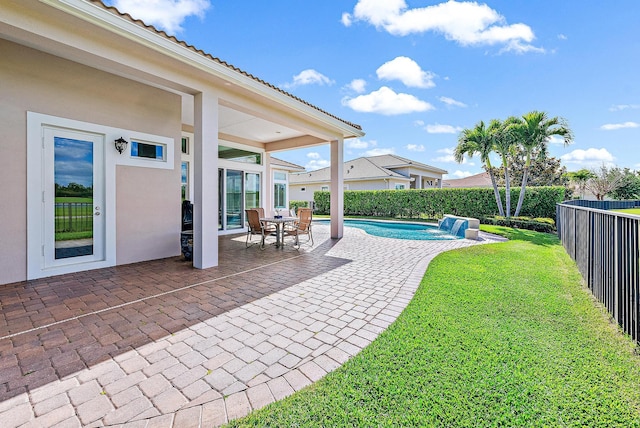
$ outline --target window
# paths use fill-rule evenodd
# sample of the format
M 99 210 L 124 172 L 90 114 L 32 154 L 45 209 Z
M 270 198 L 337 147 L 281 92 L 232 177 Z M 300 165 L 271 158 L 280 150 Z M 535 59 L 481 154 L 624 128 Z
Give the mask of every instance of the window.
M 255 164 L 261 165 L 262 161 L 261 154 L 241 149 L 224 146 L 220 145 L 218 148 L 218 155 L 219 159 L 223 159 L 237 162 Z
M 306 192 L 306 187 L 301 187 L 300 190 L 302 192 Z
M 165 146 L 161 144 L 148 143 L 144 143 L 136 141 L 132 141 L 131 154 L 132 157 L 145 158 L 158 160 L 165 161 Z
M 274 183 L 274 208 L 279 209 L 286 209 L 286 183 Z
M 287 173 L 280 171 L 274 171 L 273 175 L 274 185 L 274 209 L 287 209 Z
M 188 181 L 189 173 L 189 162 L 182 162 L 181 165 L 181 194 L 182 200 L 188 199 L 189 197 Z
M 256 173 L 245 173 L 245 209 L 252 208 L 256 208 L 260 207 L 260 174 Z
M 182 147 L 181 149 L 183 154 L 189 154 L 189 138 L 187 137 L 182 137 L 181 142 L 182 140 Z
M 403 190 L 405 189 L 405 185 L 403 184 L 396 184 L 395 186 L 395 190 Z
M 321 191 L 329 191 L 329 187 L 327 186 L 322 186 L 321 189 Z

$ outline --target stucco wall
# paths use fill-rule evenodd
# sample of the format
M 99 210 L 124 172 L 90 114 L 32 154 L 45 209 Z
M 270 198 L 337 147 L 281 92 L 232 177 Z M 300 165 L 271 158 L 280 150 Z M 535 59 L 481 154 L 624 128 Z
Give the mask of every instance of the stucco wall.
M 3 134 L 0 143 L 0 177 L 3 184 L 0 204 L 0 284 L 26 279 L 26 224 L 27 212 L 26 195 L 27 111 L 169 137 L 179 144 L 181 129 L 181 100 L 179 96 L 112 75 L 0 39 L 0 128 Z M 180 207 L 180 160 L 177 154 L 173 171 L 121 166 L 105 171 L 105 175 L 116 174 L 117 226 L 117 263 L 121 264 L 179 254 Z

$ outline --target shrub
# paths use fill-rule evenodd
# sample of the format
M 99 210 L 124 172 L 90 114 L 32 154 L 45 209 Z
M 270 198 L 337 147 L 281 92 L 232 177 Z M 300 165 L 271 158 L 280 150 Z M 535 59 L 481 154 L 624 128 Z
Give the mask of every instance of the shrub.
M 482 224 L 486 224 L 510 227 L 518 229 L 525 229 L 539 232 L 552 233 L 556 233 L 555 221 L 550 218 L 544 218 L 514 217 L 508 218 L 497 216 L 493 216 L 491 217 L 482 217 L 480 220 Z
M 489 188 L 449 189 L 374 190 L 368 191 L 344 191 L 344 215 L 383 217 L 412 218 L 422 217 L 431 218 L 440 218 L 445 214 L 450 214 L 469 217 L 488 217 L 498 215 L 493 189 Z M 562 202 L 565 198 L 565 188 L 560 186 L 553 187 L 527 187 L 521 215 L 555 219 L 556 211 L 556 203 Z M 315 209 L 318 214 L 328 214 L 330 210 L 330 193 L 326 191 L 316 191 L 314 195 Z M 511 192 L 512 205 L 514 211 L 519 195 L 519 188 L 513 188 Z M 501 189 L 501 195 L 504 203 L 505 190 Z
M 309 203 L 308 201 L 298 200 L 291 200 L 289 203 L 289 207 L 290 209 L 294 209 L 294 207 L 297 213 L 297 209 L 301 207 L 306 208 L 308 207 Z

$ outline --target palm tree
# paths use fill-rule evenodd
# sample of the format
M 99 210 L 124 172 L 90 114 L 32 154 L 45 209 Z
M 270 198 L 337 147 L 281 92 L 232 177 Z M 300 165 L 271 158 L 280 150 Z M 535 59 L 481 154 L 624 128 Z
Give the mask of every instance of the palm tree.
M 524 165 L 522 182 L 517 207 L 514 215 L 518 216 L 522 208 L 525 193 L 532 153 L 537 150 L 540 156 L 546 157 L 547 153 L 547 144 L 552 136 L 559 136 L 563 138 L 565 147 L 573 141 L 573 135 L 565 120 L 557 117 L 549 118 L 546 112 L 532 111 L 522 116 L 522 119 L 516 119 L 510 126 L 516 134 L 518 138 L 518 142 L 522 147 L 526 154 L 526 160 Z
M 457 145 L 454 151 L 454 157 L 457 162 L 461 164 L 466 154 L 470 159 L 478 153 L 486 169 L 489 173 L 493 188 L 496 201 L 500 216 L 504 216 L 501 198 L 490 161 L 490 155 L 494 148 L 494 140 L 488 129 L 485 126 L 484 121 L 479 121 L 474 128 L 468 129 L 464 129 L 459 136 Z
M 588 180 L 594 177 L 594 175 L 589 169 L 583 169 L 573 172 L 568 172 L 567 175 L 570 180 L 576 184 L 580 193 L 580 198 L 584 200 L 584 194 Z
M 513 125 L 519 120 L 514 117 L 510 117 L 503 122 L 497 119 L 492 120 L 488 128 L 493 140 L 493 145 L 497 153 L 501 156 L 505 177 L 505 205 L 504 216 L 508 218 L 511 216 L 511 195 L 510 186 L 509 163 L 509 155 L 513 150 L 516 143 L 516 135 L 513 129 Z

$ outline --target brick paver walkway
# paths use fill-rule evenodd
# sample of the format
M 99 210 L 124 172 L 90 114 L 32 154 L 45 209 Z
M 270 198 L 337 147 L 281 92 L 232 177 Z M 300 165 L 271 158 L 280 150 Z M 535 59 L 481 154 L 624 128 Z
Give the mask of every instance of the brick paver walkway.
M 243 238 L 220 238 L 220 267 L 199 271 L 177 258 L 162 260 L 63 276 L 0 287 L 0 427 L 52 426 L 213 427 L 249 413 L 315 382 L 364 348 L 399 315 L 412 297 L 430 260 L 441 251 L 494 241 L 486 234 L 481 241 L 404 241 L 370 236 L 358 229 L 345 228 L 345 237 L 339 241 L 329 239 L 328 226 L 314 226 L 315 247 L 300 250 L 245 248 Z

